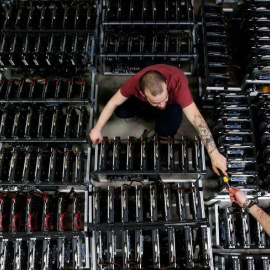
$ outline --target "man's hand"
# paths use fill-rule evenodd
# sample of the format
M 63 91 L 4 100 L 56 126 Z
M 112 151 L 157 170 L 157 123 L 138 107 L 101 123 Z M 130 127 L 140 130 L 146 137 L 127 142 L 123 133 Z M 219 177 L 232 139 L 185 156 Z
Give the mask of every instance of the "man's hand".
M 101 130 L 95 127 L 90 131 L 89 135 L 90 139 L 91 140 L 93 144 L 97 144 L 101 142 L 102 141 L 102 137 Z
M 243 203 L 247 200 L 247 197 L 240 189 L 233 187 L 229 189 L 230 200 L 233 202 L 235 202 L 241 207 L 243 207 Z
M 117 107 L 126 101 L 128 98 L 125 97 L 121 94 L 120 89 L 119 89 L 109 101 L 105 106 L 101 113 L 99 118 L 94 128 L 90 131 L 89 136 L 93 144 L 97 144 L 101 142 L 102 140 L 102 136 L 101 131 L 104 126 L 111 116 Z
M 212 167 L 214 171 L 217 175 L 220 175 L 218 171 L 219 168 L 225 176 L 226 174 L 227 176 L 227 171 L 226 173 L 227 167 L 227 162 L 225 157 L 217 150 L 216 150 L 210 155 L 212 166 Z

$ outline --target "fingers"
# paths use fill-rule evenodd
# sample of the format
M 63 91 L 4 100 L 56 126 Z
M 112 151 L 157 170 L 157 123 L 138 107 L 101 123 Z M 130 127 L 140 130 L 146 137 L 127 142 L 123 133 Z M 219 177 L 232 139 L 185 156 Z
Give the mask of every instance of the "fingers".
M 230 194 L 232 194 L 234 197 L 235 193 L 239 190 L 237 188 L 233 187 L 232 186 L 229 190 Z
M 220 174 L 217 169 L 218 169 L 223 173 L 221 174 L 227 175 L 227 169 L 226 158 L 221 155 L 223 157 L 218 159 L 212 160 L 212 166 L 215 173 L 220 176 Z
M 221 170 L 224 175 L 227 175 L 226 169 L 222 169 L 224 170 Z
M 91 134 L 89 134 L 90 140 L 91 140 L 93 144 L 97 144 L 101 142 L 102 141 L 102 137 L 100 136 L 96 138 L 96 136 L 91 136 Z
M 95 141 L 93 137 L 91 135 L 91 131 L 89 134 L 90 141 L 94 144 L 95 144 Z
M 93 139 L 95 138 L 91 139 L 93 143 L 94 144 L 98 144 L 102 142 L 102 137 L 98 137 L 100 138 Z
M 220 174 L 217 169 L 217 168 L 213 166 L 213 169 L 215 173 L 219 176 L 220 176 Z
M 234 201 L 235 203 L 236 199 L 233 193 L 231 192 L 229 193 L 230 199 L 233 203 Z M 230 190 L 231 190 L 231 189 L 230 188 Z
M 95 130 L 95 128 L 94 128 L 90 131 L 89 135 L 90 139 L 91 140 L 93 144 L 98 144 L 102 139 L 101 132 Z
M 236 187 L 232 187 L 232 188 L 234 192 L 234 195 L 235 193 L 240 191 L 240 189 Z
M 214 166 L 213 165 L 213 169 L 215 173 L 219 176 L 220 176 L 220 174 L 218 170 L 219 168 L 221 172 L 225 175 L 227 175 L 226 169 L 220 168 L 222 167 Z
M 98 144 L 99 139 L 98 138 L 96 139 L 92 137 L 90 137 L 91 140 L 93 144 Z

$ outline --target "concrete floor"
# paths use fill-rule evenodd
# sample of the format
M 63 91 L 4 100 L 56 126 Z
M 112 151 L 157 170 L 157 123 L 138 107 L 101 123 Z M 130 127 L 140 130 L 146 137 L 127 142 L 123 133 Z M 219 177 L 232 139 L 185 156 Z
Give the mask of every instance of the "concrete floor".
M 108 136 L 109 139 L 111 139 L 115 136 L 119 136 L 122 138 L 126 138 L 130 136 L 140 137 L 145 129 L 150 130 L 154 133 L 154 121 L 147 121 L 143 118 L 139 118 L 136 122 L 130 124 L 126 124 L 122 123 L 122 120 L 113 115 L 103 128 L 103 136 Z M 98 102 L 98 109 L 100 113 L 108 101 L 118 89 L 120 89 L 123 84 L 130 76 L 105 76 L 99 75 L 98 78 L 99 89 Z M 196 131 L 184 115 L 183 121 L 175 137 L 177 139 L 184 135 L 190 138 L 192 138 L 196 135 Z M 192 92 L 195 102 L 197 95 L 196 78 L 189 77 L 190 83 L 190 88 Z

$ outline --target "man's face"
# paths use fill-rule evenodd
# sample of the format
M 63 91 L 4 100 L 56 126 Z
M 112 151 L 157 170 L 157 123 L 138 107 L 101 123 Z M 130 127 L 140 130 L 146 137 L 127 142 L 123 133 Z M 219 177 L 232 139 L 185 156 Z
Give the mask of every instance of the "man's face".
M 166 84 L 162 84 L 163 92 L 159 95 L 155 96 L 151 95 L 150 90 L 146 88 L 145 91 L 145 96 L 150 105 L 151 105 L 158 108 L 159 109 L 164 110 L 167 104 L 169 98 Z

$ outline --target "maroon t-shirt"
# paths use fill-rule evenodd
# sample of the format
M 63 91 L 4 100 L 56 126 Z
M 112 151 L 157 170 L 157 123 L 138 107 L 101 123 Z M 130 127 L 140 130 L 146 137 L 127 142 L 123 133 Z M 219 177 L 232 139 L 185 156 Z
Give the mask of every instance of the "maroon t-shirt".
M 127 80 L 123 85 L 120 90 L 121 94 L 125 97 L 129 98 L 133 96 L 143 101 L 147 102 L 147 99 L 140 94 L 140 79 L 146 72 L 151 70 L 160 72 L 167 80 L 167 88 L 169 96 L 168 104 L 173 104 L 177 103 L 183 108 L 189 106 L 193 101 L 192 95 L 188 86 L 188 82 L 187 78 L 182 71 L 178 68 L 171 66 L 163 64 L 156 64 L 158 65 L 153 65 L 145 68 Z

